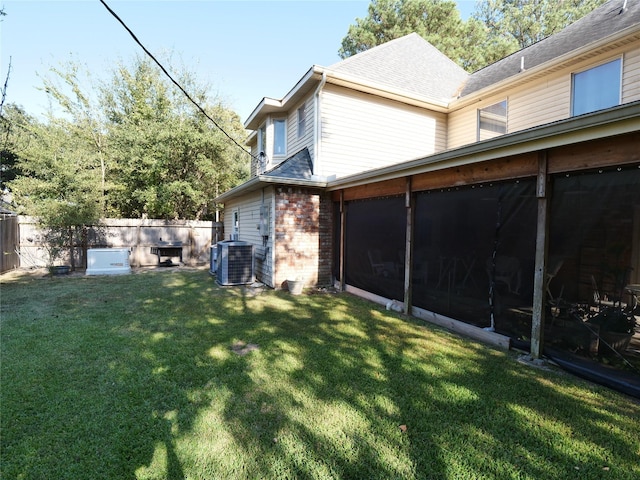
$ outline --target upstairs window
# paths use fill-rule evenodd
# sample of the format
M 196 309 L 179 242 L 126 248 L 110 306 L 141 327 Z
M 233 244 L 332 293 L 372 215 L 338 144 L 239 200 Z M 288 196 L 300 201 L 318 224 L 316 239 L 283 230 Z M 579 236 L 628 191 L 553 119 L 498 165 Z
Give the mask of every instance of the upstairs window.
M 257 142 L 257 146 L 258 154 L 262 153 L 266 154 L 267 153 L 266 148 L 266 125 L 264 124 L 259 127 L 258 131 Z
M 297 111 L 297 135 L 299 139 L 303 137 L 305 133 L 306 129 L 306 106 L 304 103 Z
M 479 141 L 495 137 L 507 133 L 507 100 L 502 101 L 478 110 L 478 121 L 477 140 Z
M 603 109 L 612 107 L 620 104 L 621 90 L 621 59 L 615 60 L 572 75 L 572 115 L 574 116 L 592 112 Z
M 283 119 L 276 119 L 273 121 L 274 131 L 274 146 L 273 155 L 276 156 L 286 155 L 286 121 Z

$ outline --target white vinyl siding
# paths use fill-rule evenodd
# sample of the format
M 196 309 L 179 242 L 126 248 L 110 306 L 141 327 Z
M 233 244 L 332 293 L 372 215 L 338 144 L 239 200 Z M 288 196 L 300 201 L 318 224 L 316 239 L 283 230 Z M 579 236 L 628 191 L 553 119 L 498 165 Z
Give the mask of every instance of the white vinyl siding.
M 444 150 L 446 143 L 446 116 L 442 114 L 334 86 L 327 86 L 323 89 L 321 104 L 322 121 L 321 125 L 322 135 L 321 159 L 318 174 L 328 176 L 335 175 L 339 177 L 425 156 Z
M 564 74 L 551 77 L 532 85 L 528 85 L 529 89 L 519 89 L 509 96 L 509 133 L 515 132 L 536 126 L 567 118 L 570 116 L 571 74 Z
M 287 135 L 288 139 L 288 156 L 291 156 L 306 147 L 308 148 L 312 159 L 314 158 L 313 147 L 314 104 L 312 97 L 308 97 L 303 103 L 297 104 L 290 112 L 287 123 L 288 127 Z M 304 110 L 306 119 L 304 127 L 305 127 L 304 133 L 302 137 L 298 137 L 298 111 L 304 102 L 305 106 Z
M 623 53 L 622 104 L 640 100 L 640 49 L 631 50 L 624 53 L 622 49 L 617 49 L 604 55 L 599 55 L 563 69 L 494 95 L 450 113 L 448 120 L 449 129 L 447 149 L 455 148 L 475 142 L 477 137 L 477 110 L 508 97 L 508 134 L 537 126 L 569 118 L 571 114 L 571 94 L 572 74 L 612 60 Z
M 307 120 L 306 113 L 306 106 L 304 102 L 297 110 L 296 118 L 297 122 L 297 138 L 301 138 L 305 135 L 306 131 L 306 124 Z
M 450 149 L 456 148 L 476 141 L 477 117 L 477 110 L 475 106 L 471 108 L 464 108 L 450 113 L 448 117 L 448 135 L 447 148 Z
M 239 221 L 239 241 L 251 242 L 254 246 L 256 257 L 266 252 L 265 259 L 254 261 L 256 277 L 264 283 L 272 287 L 273 251 L 273 224 L 274 220 L 273 209 L 273 188 L 269 187 L 262 190 L 251 192 L 241 198 L 231 200 L 225 204 L 225 215 L 224 220 L 225 240 L 229 239 L 233 229 L 234 212 L 238 211 Z M 268 240 L 265 247 L 259 227 L 260 221 L 260 209 L 263 204 L 268 207 Z
M 640 49 L 626 53 L 624 57 L 623 62 L 622 97 L 622 103 L 628 103 L 640 100 Z

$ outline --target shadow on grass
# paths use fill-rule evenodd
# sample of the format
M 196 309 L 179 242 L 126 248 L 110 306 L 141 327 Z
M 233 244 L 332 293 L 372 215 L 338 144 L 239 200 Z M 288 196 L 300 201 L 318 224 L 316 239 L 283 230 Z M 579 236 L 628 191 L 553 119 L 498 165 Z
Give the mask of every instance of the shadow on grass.
M 638 429 L 639 406 L 602 388 L 594 391 L 570 378 L 532 370 L 513 361 L 509 355 L 389 313 L 368 302 L 345 295 L 312 295 L 293 297 L 284 292 L 218 287 L 205 272 L 174 273 L 27 282 L 3 285 L 2 324 L 2 461 L 5 478 L 560 478 L 600 478 L 605 471 L 620 479 L 637 476 L 638 439 L 631 434 Z

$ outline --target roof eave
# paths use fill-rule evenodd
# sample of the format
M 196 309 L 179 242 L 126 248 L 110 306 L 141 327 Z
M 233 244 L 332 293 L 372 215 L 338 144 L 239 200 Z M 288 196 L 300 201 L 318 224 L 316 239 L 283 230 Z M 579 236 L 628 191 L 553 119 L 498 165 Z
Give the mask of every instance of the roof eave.
M 294 86 L 281 100 L 265 97 L 256 107 L 244 123 L 245 128 L 251 130 L 256 130 L 262 122 L 263 116 L 285 110 L 289 107 L 289 103 L 296 100 L 310 89 L 310 86 L 319 81 L 324 67 L 313 65 L 300 79 Z
M 449 99 L 437 99 L 426 96 L 417 95 L 400 89 L 391 88 L 377 82 L 367 81 L 352 75 L 346 75 L 335 71 L 327 70 L 327 83 L 345 87 L 362 92 L 397 101 L 407 104 L 420 107 L 445 113 L 448 112 L 449 103 Z
M 249 130 L 256 130 L 262 122 L 265 115 L 286 111 L 289 107 L 290 102 L 299 100 L 300 96 L 308 92 L 311 86 L 320 81 L 323 73 L 327 74 L 326 78 L 328 83 L 398 101 L 407 104 L 445 113 L 448 111 L 449 99 L 437 99 L 426 96 L 417 95 L 398 89 L 394 89 L 376 82 L 367 81 L 355 76 L 343 74 L 318 65 L 313 65 L 288 93 L 280 100 L 267 97 L 263 98 L 244 123 L 244 127 Z
M 300 179 L 263 175 L 259 175 L 242 184 L 237 186 L 230 190 L 220 195 L 214 199 L 215 203 L 223 204 L 228 201 L 269 185 L 280 185 L 324 189 L 327 187 L 327 181 Z

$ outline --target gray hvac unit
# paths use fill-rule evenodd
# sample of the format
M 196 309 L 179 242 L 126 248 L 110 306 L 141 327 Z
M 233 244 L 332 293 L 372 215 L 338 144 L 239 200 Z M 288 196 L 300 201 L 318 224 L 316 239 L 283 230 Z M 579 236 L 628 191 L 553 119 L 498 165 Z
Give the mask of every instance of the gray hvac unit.
M 218 248 L 217 244 L 215 244 L 210 246 L 210 269 L 209 271 L 210 275 L 216 275 L 217 273 L 217 260 Z
M 216 274 L 216 280 L 221 285 L 237 285 L 246 284 L 254 282 L 254 248 L 251 243 L 240 241 L 230 240 L 228 241 L 222 241 L 217 243 L 217 256 L 216 261 L 217 265 Z

